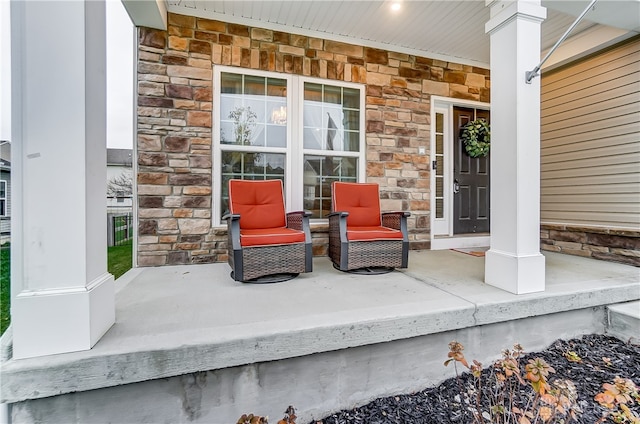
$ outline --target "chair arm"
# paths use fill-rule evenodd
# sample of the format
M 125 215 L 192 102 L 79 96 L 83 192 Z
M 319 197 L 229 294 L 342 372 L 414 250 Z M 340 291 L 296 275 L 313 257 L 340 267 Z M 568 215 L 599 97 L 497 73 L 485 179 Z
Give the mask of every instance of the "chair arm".
M 287 228 L 295 229 L 300 231 L 304 231 L 305 220 L 308 225 L 309 217 L 313 214 L 308 211 L 294 211 L 286 213 L 286 224 Z
M 231 241 L 233 250 L 241 250 L 240 239 L 240 214 L 225 214 L 222 219 L 227 220 L 227 226 L 228 236 Z
M 286 222 L 287 228 L 295 229 L 296 230 L 305 232 L 305 243 L 311 243 L 311 235 L 310 231 L 309 218 L 312 214 L 311 212 L 307 211 L 294 211 L 286 214 Z
M 348 243 L 347 234 L 347 218 L 350 214 L 347 212 L 336 211 L 328 214 L 329 222 L 329 232 L 338 235 L 341 243 Z
M 240 218 L 240 214 L 234 214 L 228 213 L 230 214 L 226 214 L 221 218 L 224 220 L 239 220 Z
M 410 215 L 410 212 L 403 211 L 399 212 L 382 212 L 382 225 L 393 229 L 400 230 L 405 234 L 407 233 L 407 219 Z
M 337 211 L 336 212 L 332 212 L 327 215 L 326 216 L 330 218 L 333 216 L 344 217 L 346 217 L 345 218 L 349 216 L 349 212 Z

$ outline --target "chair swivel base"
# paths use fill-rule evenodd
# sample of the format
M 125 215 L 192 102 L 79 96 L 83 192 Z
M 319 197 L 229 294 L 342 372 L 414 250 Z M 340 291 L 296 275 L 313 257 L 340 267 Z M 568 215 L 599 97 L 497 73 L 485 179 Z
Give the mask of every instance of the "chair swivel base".
M 396 269 L 392 267 L 365 267 L 356 269 L 348 270 L 341 270 L 338 264 L 333 261 L 333 266 L 334 268 L 343 272 L 355 274 L 360 275 L 377 275 L 386 274 L 391 272 Z
M 287 281 L 297 277 L 300 273 L 280 273 L 255 278 L 254 279 L 246 280 L 240 281 L 244 283 L 257 284 L 264 284 L 277 283 Z M 230 274 L 231 278 L 235 280 L 234 272 L 232 271 Z

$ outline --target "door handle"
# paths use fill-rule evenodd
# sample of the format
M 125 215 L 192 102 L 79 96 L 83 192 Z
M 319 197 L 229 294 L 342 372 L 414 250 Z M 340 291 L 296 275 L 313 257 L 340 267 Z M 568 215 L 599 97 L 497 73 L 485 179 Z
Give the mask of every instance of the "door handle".
M 459 183 L 457 179 L 454 180 L 453 189 L 453 193 L 455 194 L 459 193 L 460 189 L 460 187 Z

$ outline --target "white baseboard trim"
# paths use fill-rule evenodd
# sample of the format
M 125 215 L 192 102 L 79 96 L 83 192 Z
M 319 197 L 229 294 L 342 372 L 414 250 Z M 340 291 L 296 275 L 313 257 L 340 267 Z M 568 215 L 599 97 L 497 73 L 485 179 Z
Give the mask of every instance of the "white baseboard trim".
M 111 274 L 105 273 L 87 284 L 85 287 L 78 287 L 27 291 L 19 294 L 14 298 L 12 307 L 13 347 L 13 357 L 18 359 L 91 349 L 115 322 L 115 296 L 114 279 Z

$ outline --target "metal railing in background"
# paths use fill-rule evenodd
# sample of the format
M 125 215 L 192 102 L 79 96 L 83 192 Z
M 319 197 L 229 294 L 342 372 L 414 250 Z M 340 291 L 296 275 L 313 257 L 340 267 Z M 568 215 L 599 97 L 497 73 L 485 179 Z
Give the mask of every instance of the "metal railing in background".
M 133 214 L 107 214 L 107 226 L 108 246 L 110 247 L 124 244 L 133 239 L 134 230 L 133 227 Z

